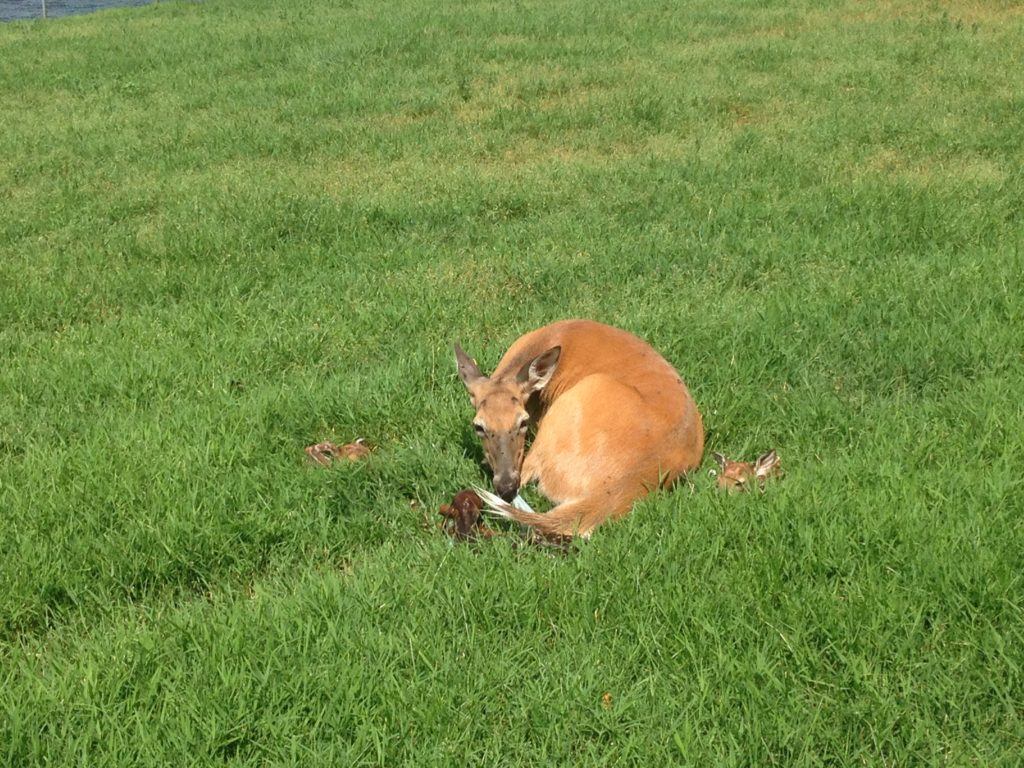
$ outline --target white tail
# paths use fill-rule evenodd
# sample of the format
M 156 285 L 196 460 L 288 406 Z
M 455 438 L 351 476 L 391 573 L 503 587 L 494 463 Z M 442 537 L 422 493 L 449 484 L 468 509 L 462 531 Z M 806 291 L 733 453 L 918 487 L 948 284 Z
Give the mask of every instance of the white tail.
M 551 535 L 587 535 L 602 522 L 627 514 L 635 501 L 656 487 L 669 485 L 681 474 L 700 465 L 704 436 L 700 414 L 684 383 L 672 366 L 647 343 L 627 332 L 591 321 L 571 320 L 554 323 L 524 335 L 513 344 L 489 378 L 482 374 L 474 361 L 456 344 L 457 368 L 476 410 L 474 424 L 494 475 L 495 495 L 484 496 L 493 512 Z M 532 482 L 557 505 L 545 515 L 523 510 L 510 504 L 520 486 Z M 526 454 L 526 435 L 531 424 L 537 429 L 530 450 Z

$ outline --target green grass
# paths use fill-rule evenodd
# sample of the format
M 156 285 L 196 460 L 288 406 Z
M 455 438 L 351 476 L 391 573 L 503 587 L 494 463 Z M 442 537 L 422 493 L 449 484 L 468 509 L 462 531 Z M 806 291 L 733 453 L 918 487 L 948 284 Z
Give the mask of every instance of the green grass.
M 0 762 L 7 765 L 274 764 L 317 765 L 1017 765 L 1024 736 L 1024 282 L 1024 17 L 1014 2 L 691 2 L 337 3 L 208 0 L 0 27 Z M 522 331 L 565 316 L 591 316 L 647 337 L 686 377 L 705 415 L 709 448 L 748 458 L 774 446 L 788 473 L 763 496 L 722 497 L 704 470 L 564 555 L 500 541 L 455 547 L 437 529 L 436 507 L 460 488 L 486 480 L 450 349 L 456 339 L 489 369 Z M 320 471 L 302 462 L 305 444 L 362 435 L 380 446 L 369 461 Z

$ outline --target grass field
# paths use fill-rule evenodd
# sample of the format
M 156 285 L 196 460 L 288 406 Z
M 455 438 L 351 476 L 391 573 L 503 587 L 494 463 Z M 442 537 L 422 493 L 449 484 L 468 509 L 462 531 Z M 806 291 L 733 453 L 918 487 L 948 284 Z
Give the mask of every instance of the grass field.
M 777 765 L 1019 765 L 1024 741 L 1024 19 L 1019 3 L 888 0 L 817 2 L 511 2 L 210 0 L 0 27 L 0 765 Z M 703 410 L 710 454 L 688 483 L 640 502 L 633 514 L 563 555 L 505 540 L 456 547 L 437 530 L 436 507 L 463 486 L 487 482 L 450 349 L 457 340 L 488 370 L 521 332 L 569 315 L 592 317 L 642 334 L 682 372 Z M 749 458 L 774 446 L 788 473 L 764 495 L 720 496 L 709 473 L 711 449 Z M 379 446 L 369 461 L 322 470 L 303 462 L 305 444 L 359 436 Z

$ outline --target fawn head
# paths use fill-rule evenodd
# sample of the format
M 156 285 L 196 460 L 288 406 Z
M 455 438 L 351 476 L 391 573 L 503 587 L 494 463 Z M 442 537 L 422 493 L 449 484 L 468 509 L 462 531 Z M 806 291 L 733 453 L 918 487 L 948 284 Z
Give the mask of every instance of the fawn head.
M 554 347 L 524 365 L 514 375 L 491 379 L 483 375 L 474 361 L 456 343 L 455 352 L 458 373 L 469 393 L 472 404 L 476 411 L 473 426 L 482 444 L 487 462 L 492 471 L 495 493 L 510 502 L 518 492 L 530 418 L 526 405 L 530 395 L 544 388 L 550 381 L 556 369 L 561 347 Z
M 766 479 L 780 475 L 782 471 L 781 462 L 776 452 L 771 450 L 758 457 L 755 462 L 734 461 L 722 454 L 717 452 L 712 454 L 719 465 L 718 486 L 723 489 L 730 490 L 747 490 L 751 481 L 756 480 L 760 488 L 763 492 Z

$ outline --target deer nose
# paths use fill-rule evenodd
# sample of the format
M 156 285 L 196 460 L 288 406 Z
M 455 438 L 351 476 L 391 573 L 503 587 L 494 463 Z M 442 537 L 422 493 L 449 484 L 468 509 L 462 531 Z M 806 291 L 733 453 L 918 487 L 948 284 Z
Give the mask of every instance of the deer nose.
M 511 502 L 517 494 L 520 480 L 518 474 L 508 474 L 495 477 L 494 482 L 495 491 L 501 498 L 507 502 Z

